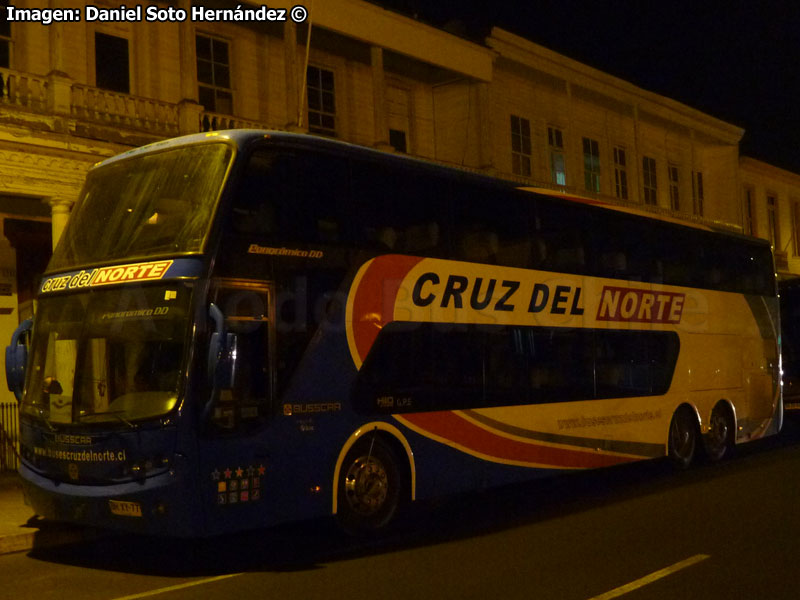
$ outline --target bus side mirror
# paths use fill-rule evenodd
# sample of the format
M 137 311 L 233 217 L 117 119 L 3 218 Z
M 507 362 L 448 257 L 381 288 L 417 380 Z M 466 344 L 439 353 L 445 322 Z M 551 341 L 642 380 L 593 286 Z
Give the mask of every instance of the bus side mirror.
M 10 345 L 6 349 L 6 357 L 5 361 L 7 385 L 9 390 L 13 392 L 18 402 L 21 402 L 25 376 L 28 354 L 28 347 L 19 341 L 31 330 L 33 323 L 32 319 L 27 319 L 18 326 L 12 336 Z

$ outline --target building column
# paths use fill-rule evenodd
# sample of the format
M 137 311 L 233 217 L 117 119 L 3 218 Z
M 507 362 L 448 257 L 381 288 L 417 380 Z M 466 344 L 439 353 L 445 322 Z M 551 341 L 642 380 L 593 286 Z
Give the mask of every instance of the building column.
M 49 58 L 50 72 L 65 76 L 64 67 L 64 58 L 65 54 L 64 49 L 63 29 L 64 25 L 60 23 L 52 23 L 48 26 L 49 46 Z M 61 2 L 58 0 L 49 0 L 50 8 L 54 9 L 61 8 Z
M 492 130 L 491 91 L 490 84 L 486 82 L 478 82 L 476 85 L 477 100 L 478 130 L 478 158 L 480 168 L 491 175 L 496 175 L 496 171 L 494 163 L 494 146 L 492 142 Z
M 187 134 L 196 133 L 202 130 L 201 123 L 203 108 L 198 102 L 198 89 L 196 79 L 196 64 L 194 27 L 189 19 L 178 24 L 180 77 L 180 95 L 181 99 L 178 104 L 178 128 L 180 134 Z M 191 0 L 178 0 L 178 8 L 185 10 L 187 14 L 191 13 Z
M 72 95 L 72 81 L 64 69 L 64 44 L 63 23 L 53 23 L 48 26 L 49 58 L 48 87 L 46 91 L 47 95 L 47 107 L 49 112 L 59 115 L 71 115 Z M 50 0 L 51 8 L 59 8 L 57 0 Z
M 68 221 L 74 201 L 60 198 L 49 198 L 47 201 L 51 208 L 52 239 L 53 249 L 55 249 Z
M 389 143 L 389 137 L 385 95 L 385 75 L 383 59 L 383 49 L 372 45 L 371 50 L 371 60 L 373 91 L 374 135 L 374 147 L 383 151 L 393 151 L 392 147 Z
M 196 103 L 198 99 L 198 91 L 195 79 L 197 66 L 196 65 L 194 27 L 190 19 L 178 23 L 179 47 L 180 75 L 180 88 L 181 100 L 186 101 L 191 101 Z M 191 4 L 190 0 L 178 0 L 178 8 L 185 10 L 187 14 L 191 14 Z

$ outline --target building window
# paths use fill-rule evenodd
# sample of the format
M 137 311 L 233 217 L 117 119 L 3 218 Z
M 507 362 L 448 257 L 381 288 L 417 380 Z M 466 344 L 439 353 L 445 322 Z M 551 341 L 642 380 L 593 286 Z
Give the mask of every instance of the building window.
M 754 192 L 752 188 L 744 188 L 743 207 L 743 234 L 751 236 L 756 236 L 755 204 L 754 199 Z
M 614 150 L 615 187 L 615 194 L 617 198 L 624 200 L 628 200 L 627 166 L 626 159 L 626 153 L 624 149 L 620 147 L 615 147 Z
M 796 256 L 800 256 L 800 200 L 794 199 L 792 201 L 792 235 L 794 254 Z
M 600 193 L 600 172 L 599 143 L 595 140 L 586 137 L 582 138 L 584 166 L 585 190 L 595 193 Z
M 770 242 L 774 251 L 779 253 L 780 249 L 779 222 L 777 196 L 768 193 L 767 198 L 768 233 Z
M 528 119 L 522 118 L 511 114 L 511 136 L 512 158 L 512 170 L 514 174 L 529 177 L 531 174 L 531 148 L 530 123 Z
M 676 212 L 680 210 L 680 191 L 679 170 L 677 165 L 672 164 L 668 165 L 670 200 L 671 209 Z
M 308 120 L 310 131 L 332 136 L 336 135 L 335 118 L 336 114 L 335 101 L 334 75 L 332 71 L 312 66 L 309 66 L 307 72 Z
M 557 185 L 566 186 L 566 176 L 563 137 L 562 130 L 552 127 L 548 127 L 548 142 L 550 159 L 551 181 Z
M 694 214 L 700 216 L 704 216 L 704 197 L 703 172 L 693 172 L 693 177 L 692 181 L 693 185 L 692 192 L 693 190 L 693 204 Z
M 96 87 L 121 93 L 130 93 L 129 56 L 128 40 L 121 37 L 95 32 L 95 63 Z
M 233 114 L 233 107 L 230 72 L 229 44 L 222 40 L 203 35 L 196 35 L 197 76 L 198 80 L 198 94 L 199 102 L 207 111 L 225 114 Z
M 11 23 L 5 18 L 0 19 L 0 68 L 10 68 L 11 40 Z M 9 4 L 9 0 L 0 0 L 0 11 L 4 16 L 6 13 L 6 8 Z
M 397 152 L 406 153 L 407 151 L 407 139 L 406 132 L 404 131 L 393 129 L 389 129 L 389 143 Z
M 657 194 L 657 186 L 656 163 L 655 159 L 650 157 L 645 156 L 643 159 L 643 181 L 644 203 L 650 205 L 658 205 Z

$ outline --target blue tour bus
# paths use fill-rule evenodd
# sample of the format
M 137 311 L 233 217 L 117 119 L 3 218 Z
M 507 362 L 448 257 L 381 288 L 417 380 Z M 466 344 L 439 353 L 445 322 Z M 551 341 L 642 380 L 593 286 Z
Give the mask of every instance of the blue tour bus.
M 483 176 L 315 137 L 263 131 L 239 130 L 195 135 L 153 144 L 101 162 L 92 169 L 41 283 L 35 320 L 21 324 L 6 352 L 7 381 L 21 403 L 21 481 L 35 512 L 50 519 L 174 536 L 203 536 L 332 514 L 350 531 L 379 531 L 409 500 L 503 484 L 566 470 L 601 467 L 666 455 L 686 467 L 700 451 L 719 460 L 736 444 L 776 433 L 781 423 L 776 325 L 777 307 L 771 250 L 766 243 L 543 191 L 527 190 Z

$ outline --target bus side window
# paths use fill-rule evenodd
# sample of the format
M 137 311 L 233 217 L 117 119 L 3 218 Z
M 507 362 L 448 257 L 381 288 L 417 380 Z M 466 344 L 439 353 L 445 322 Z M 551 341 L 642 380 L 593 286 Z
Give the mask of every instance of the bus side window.
M 541 403 L 591 399 L 594 395 L 594 360 L 592 350 L 592 330 L 572 329 L 563 331 L 558 328 L 531 328 L 530 335 L 529 381 L 531 388 L 531 402 Z
M 351 241 L 349 222 L 352 218 L 352 210 L 350 202 L 350 187 L 348 163 L 345 159 L 324 154 L 308 153 L 298 158 L 296 165 L 296 199 L 291 207 L 286 207 L 291 213 L 291 221 L 281 223 L 292 238 L 306 243 L 325 245 L 347 244 Z
M 447 251 L 446 221 L 448 197 L 446 190 L 447 182 L 429 177 L 424 170 L 419 171 L 403 166 L 356 161 L 351 164 L 351 177 L 353 204 L 350 217 L 356 242 L 364 244 L 375 251 L 414 255 L 445 256 Z
M 499 194 L 497 190 L 458 181 L 453 184 L 453 192 L 454 246 L 455 258 L 467 261 L 523 268 L 528 267 L 531 250 L 530 233 L 528 229 L 530 206 L 530 200 L 527 196 L 514 194 L 510 195 Z
M 586 261 L 592 256 L 591 248 L 587 248 L 588 237 L 594 226 L 591 213 L 583 205 L 572 205 L 539 198 L 536 203 L 535 222 L 534 230 L 536 235 L 546 243 L 547 252 L 538 268 L 545 270 L 578 274 L 585 274 L 591 270 Z
M 232 225 L 235 232 L 262 236 L 286 243 L 333 244 L 347 242 L 347 222 L 350 217 L 348 168 L 344 159 L 310 153 L 296 155 L 287 151 L 259 150 L 251 156 L 236 193 L 232 210 Z
M 412 254 L 415 253 L 421 253 L 438 248 L 440 245 L 440 227 L 438 223 L 434 221 L 424 221 L 420 223 L 407 226 L 402 233 L 401 242 L 399 248 L 404 252 Z
M 595 360 L 596 398 L 605 398 L 658 395 L 666 393 L 671 382 L 678 351 L 678 337 L 674 332 L 649 331 L 610 331 L 596 330 L 595 335 Z
M 285 198 L 291 195 L 291 156 L 272 152 L 257 152 L 251 157 L 238 188 L 232 209 L 232 225 L 235 232 L 270 236 L 276 233 L 278 227 L 276 207 L 276 199 Z

